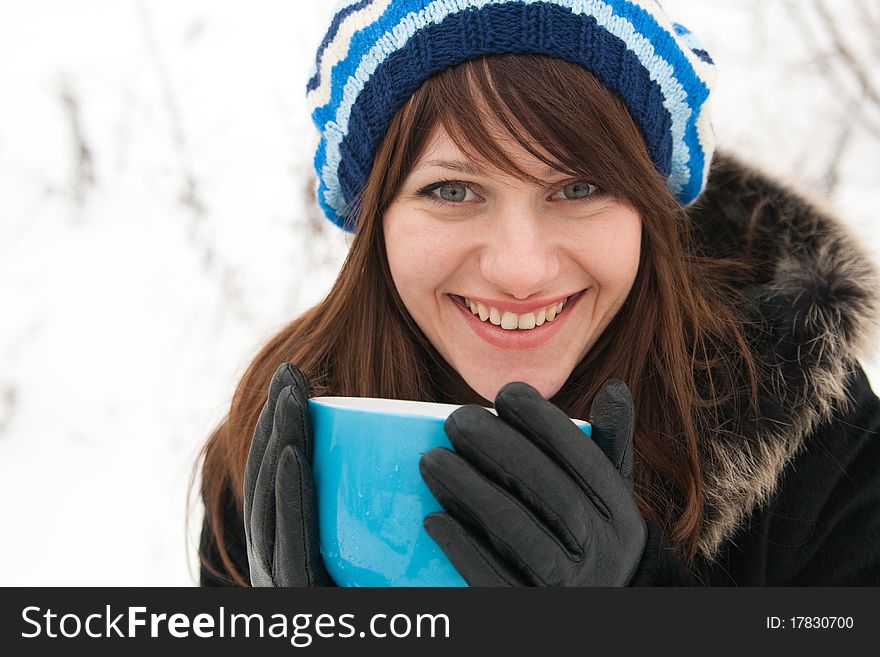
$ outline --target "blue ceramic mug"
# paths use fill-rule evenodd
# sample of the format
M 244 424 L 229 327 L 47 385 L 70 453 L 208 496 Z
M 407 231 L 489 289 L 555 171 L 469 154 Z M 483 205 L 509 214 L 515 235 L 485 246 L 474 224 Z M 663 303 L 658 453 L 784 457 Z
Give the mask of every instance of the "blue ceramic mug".
M 459 405 L 360 397 L 314 397 L 308 403 L 314 444 L 313 467 L 317 496 L 320 551 L 330 576 L 340 586 L 428 586 L 447 587 L 467 586 L 442 551 L 424 530 L 422 522 L 427 513 L 443 510 L 422 480 L 419 470 L 420 457 L 434 447 L 452 448 L 444 429 L 445 420 Z M 589 437 L 591 425 L 581 420 L 573 420 Z

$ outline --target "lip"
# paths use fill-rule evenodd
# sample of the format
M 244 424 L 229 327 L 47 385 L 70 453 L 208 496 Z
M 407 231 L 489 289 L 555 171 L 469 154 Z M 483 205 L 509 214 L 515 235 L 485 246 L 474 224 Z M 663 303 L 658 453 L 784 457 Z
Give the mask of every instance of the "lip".
M 460 297 L 449 295 L 450 300 L 461 312 L 468 324 L 476 334 L 486 342 L 495 347 L 510 350 L 524 350 L 533 349 L 544 344 L 553 338 L 567 321 L 569 315 L 568 311 L 576 305 L 586 290 L 582 290 L 570 297 L 563 311 L 554 321 L 546 322 L 541 326 L 530 330 L 506 330 L 488 322 L 483 322 L 466 307 Z M 562 297 L 559 301 L 566 298 Z
M 505 312 L 510 312 L 520 315 L 532 312 L 536 312 L 543 308 L 555 305 L 564 300 L 574 296 L 580 293 L 573 293 L 571 294 L 558 296 L 554 298 L 548 298 L 544 300 L 527 302 L 502 301 L 470 296 L 465 297 L 473 302 L 481 303 L 487 308 L 493 307 L 499 310 L 502 314 Z M 450 295 L 456 298 L 465 298 L 461 295 Z

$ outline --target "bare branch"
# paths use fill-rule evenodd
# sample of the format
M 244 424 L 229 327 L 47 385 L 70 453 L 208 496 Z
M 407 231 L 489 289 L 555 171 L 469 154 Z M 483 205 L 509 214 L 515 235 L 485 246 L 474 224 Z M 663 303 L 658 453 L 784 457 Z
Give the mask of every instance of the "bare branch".
M 248 314 L 246 303 L 238 282 L 238 275 L 235 268 L 221 261 L 217 254 L 217 249 L 208 226 L 209 212 L 202 196 L 199 183 L 190 159 L 189 148 L 185 134 L 182 114 L 170 72 L 155 36 L 150 15 L 144 0 L 140 0 L 138 4 L 141 31 L 159 83 L 171 133 L 171 141 L 175 149 L 183 179 L 178 200 L 186 210 L 189 218 L 187 233 L 189 239 L 199 253 L 203 268 L 217 277 L 221 289 L 228 302 L 228 306 L 241 318 L 247 318 Z
M 860 61 L 858 56 L 853 52 L 848 43 L 840 31 L 838 23 L 823 0 L 817 0 L 816 9 L 827 25 L 829 33 L 833 40 L 836 52 L 847 65 L 850 71 L 860 85 L 863 95 L 880 109 L 880 91 L 874 85 L 867 73 L 864 63 Z
M 865 28 L 872 46 L 873 52 L 876 57 L 880 57 L 880 14 L 876 0 L 861 0 L 857 5 L 857 11 L 860 22 Z M 874 11 L 872 13 L 872 6 Z
M 850 144 L 853 136 L 853 129 L 856 122 L 848 121 L 841 121 L 839 124 L 839 131 L 829 158 L 824 176 L 822 178 L 822 185 L 826 193 L 830 195 L 835 192 L 840 180 L 839 169 L 846 150 Z M 853 102 L 851 107 L 852 113 L 857 113 L 861 100 Z
M 197 217 L 204 213 L 205 204 L 201 201 L 197 182 L 189 156 L 189 150 L 183 126 L 183 119 L 169 69 L 158 45 L 154 32 L 151 19 L 145 3 L 141 0 L 138 4 L 141 29 L 146 47 L 154 66 L 171 132 L 171 136 L 184 178 L 184 187 L 179 198 Z
M 822 79 L 828 84 L 834 97 L 839 99 L 846 109 L 848 121 L 860 123 L 866 130 L 876 137 L 880 139 L 880 125 L 870 118 L 865 110 L 864 87 L 860 95 L 855 95 L 841 77 L 840 68 L 833 65 L 836 58 L 817 49 L 814 45 L 819 42 L 819 38 L 807 21 L 803 2 L 794 2 L 790 0 L 785 4 L 794 24 L 802 34 L 804 42 L 813 46 L 814 51 L 813 62 L 822 75 Z
M 17 385 L 10 383 L 5 383 L 0 390 L 0 439 L 4 438 L 8 427 L 16 414 L 19 404 L 19 391 Z
M 93 187 L 96 182 L 93 152 L 87 141 L 82 127 L 80 102 L 71 82 L 68 78 L 64 77 L 61 82 L 59 96 L 62 106 L 67 117 L 73 144 L 73 159 L 71 189 L 71 196 L 77 208 L 81 209 L 85 203 L 89 188 Z

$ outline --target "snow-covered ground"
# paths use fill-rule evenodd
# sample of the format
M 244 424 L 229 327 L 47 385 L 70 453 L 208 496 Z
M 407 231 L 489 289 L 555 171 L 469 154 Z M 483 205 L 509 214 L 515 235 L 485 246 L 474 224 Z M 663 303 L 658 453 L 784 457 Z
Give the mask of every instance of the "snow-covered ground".
M 36 0 L 0 4 L 0 356 L 0 509 L 2 585 L 189 585 L 195 582 L 193 542 L 201 511 L 193 506 L 191 534 L 185 534 L 186 488 L 196 452 L 227 406 L 234 385 L 256 348 L 273 332 L 327 292 L 346 249 L 345 235 L 317 217 L 307 200 L 314 137 L 304 98 L 304 85 L 334 2 L 184 0 L 173 3 L 144 0 Z M 780 0 L 663 0 L 666 10 L 698 34 L 720 66 L 715 121 L 720 143 L 823 197 L 848 220 L 871 253 L 880 253 L 880 231 L 872 221 L 879 199 L 880 118 L 847 102 L 846 89 L 825 82 L 822 39 L 806 39 L 804 29 L 822 27 L 815 13 L 792 18 L 791 3 Z M 859 16 L 857 1 L 833 3 L 855 33 L 877 13 Z M 877 355 L 865 361 L 875 389 L 880 383 Z M 841 83 L 858 90 L 858 79 Z

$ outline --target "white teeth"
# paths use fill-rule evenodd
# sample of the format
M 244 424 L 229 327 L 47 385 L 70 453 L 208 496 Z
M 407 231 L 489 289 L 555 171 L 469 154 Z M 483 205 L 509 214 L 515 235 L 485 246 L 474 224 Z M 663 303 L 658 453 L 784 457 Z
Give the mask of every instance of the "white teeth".
M 487 321 L 506 330 L 529 330 L 542 325 L 546 322 L 554 321 L 565 306 L 566 300 L 535 312 L 531 312 L 520 315 L 507 311 L 502 312 L 495 308 L 487 307 L 480 303 L 464 298 L 464 303 L 474 315 L 478 315 L 481 321 Z
M 536 319 L 534 313 L 527 313 L 519 317 L 518 324 L 518 329 L 530 329 L 535 328 L 536 324 Z
M 511 330 L 518 328 L 518 319 L 516 314 L 509 312 L 504 312 L 501 319 L 501 328 Z

